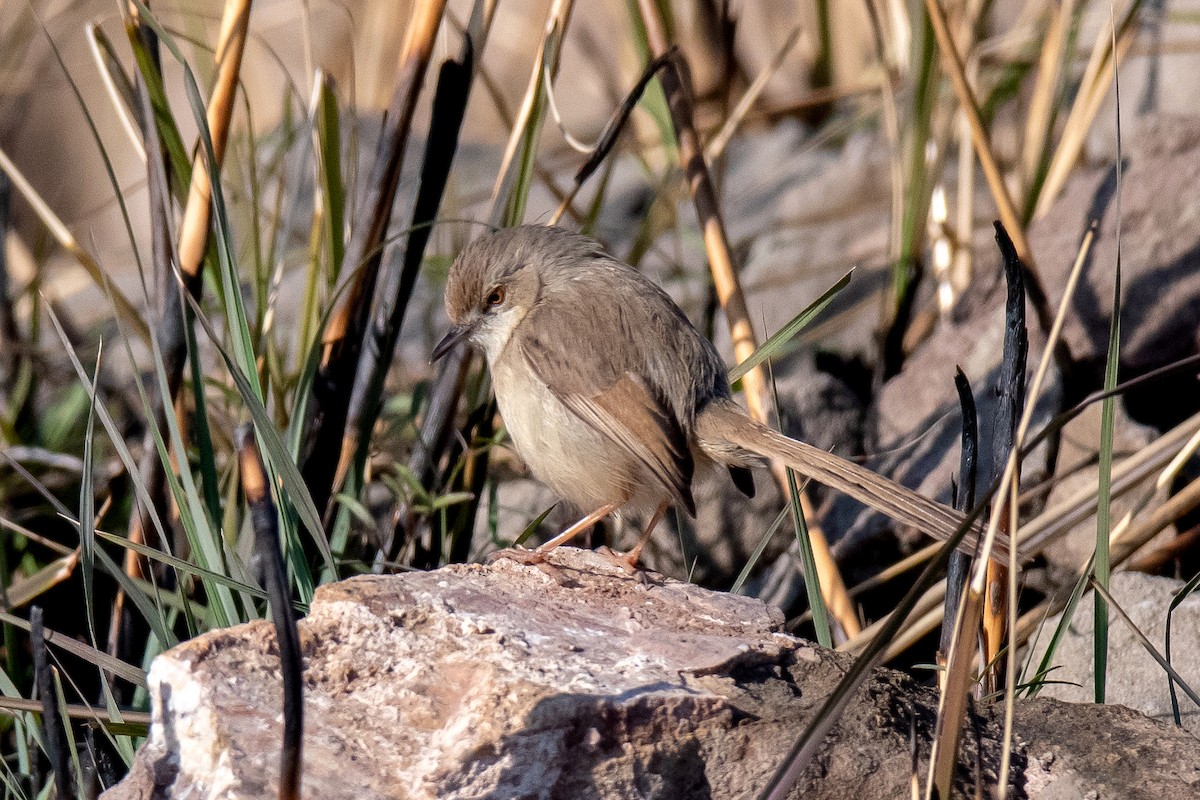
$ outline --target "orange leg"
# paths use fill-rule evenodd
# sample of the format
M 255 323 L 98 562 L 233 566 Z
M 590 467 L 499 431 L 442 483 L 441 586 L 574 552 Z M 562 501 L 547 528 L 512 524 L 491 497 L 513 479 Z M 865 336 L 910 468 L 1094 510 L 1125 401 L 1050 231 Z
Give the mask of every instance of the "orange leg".
M 635 547 L 623 556 L 622 560 L 633 570 L 637 569 L 641 553 L 644 547 L 649 540 L 655 528 L 664 515 L 670 504 L 669 502 L 662 502 L 650 520 Z
M 544 554 L 569 541 L 614 511 L 618 505 L 614 503 L 608 503 L 589 514 L 565 530 L 557 536 L 536 548 L 534 552 Z

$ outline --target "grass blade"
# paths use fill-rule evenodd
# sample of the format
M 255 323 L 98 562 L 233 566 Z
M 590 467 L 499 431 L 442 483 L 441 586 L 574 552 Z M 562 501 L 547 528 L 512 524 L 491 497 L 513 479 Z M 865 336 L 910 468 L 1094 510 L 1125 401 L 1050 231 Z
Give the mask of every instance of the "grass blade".
M 1173 614 L 1177 607 L 1200 586 L 1200 572 L 1194 577 L 1175 594 L 1168 608 L 1165 626 L 1164 643 L 1165 659 L 1169 665 L 1171 661 L 1171 638 Z M 1176 683 L 1172 674 L 1168 671 L 1168 686 L 1171 699 L 1172 713 L 1176 726 L 1182 726 L 1179 704 L 1176 689 Z
M 1095 561 L 1095 582 L 1107 590 L 1110 581 L 1111 481 L 1115 416 L 1115 397 L 1109 396 L 1102 402 L 1098 473 L 1098 496 Z M 1113 78 L 1116 95 L 1116 142 L 1117 146 L 1115 199 L 1116 227 L 1115 239 L 1116 245 L 1112 310 L 1104 378 L 1104 390 L 1110 392 L 1116 387 L 1120 350 L 1121 263 L 1121 232 L 1122 158 L 1120 112 L 1120 96 L 1118 72 L 1114 67 Z M 1101 705 L 1105 702 L 1108 646 L 1108 611 L 1103 594 L 1095 596 L 1093 657 L 1094 663 L 1094 700 Z M 1111 57 L 1115 65 L 1117 57 L 1116 31 L 1113 25 Z
M 766 361 L 782 353 L 787 344 L 818 315 L 825 309 L 838 293 L 848 285 L 853 273 L 849 271 L 825 292 L 757 348 L 751 356 L 730 370 L 729 379 L 731 383 L 738 381 L 749 371 Z

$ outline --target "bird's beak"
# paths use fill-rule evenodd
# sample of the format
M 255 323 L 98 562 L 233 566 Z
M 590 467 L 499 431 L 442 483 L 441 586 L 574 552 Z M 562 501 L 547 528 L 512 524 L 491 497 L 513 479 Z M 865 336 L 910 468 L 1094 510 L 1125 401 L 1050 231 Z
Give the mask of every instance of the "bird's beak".
M 468 337 L 471 332 L 471 326 L 453 326 L 434 349 L 431 358 L 431 363 L 438 361 L 457 345 Z

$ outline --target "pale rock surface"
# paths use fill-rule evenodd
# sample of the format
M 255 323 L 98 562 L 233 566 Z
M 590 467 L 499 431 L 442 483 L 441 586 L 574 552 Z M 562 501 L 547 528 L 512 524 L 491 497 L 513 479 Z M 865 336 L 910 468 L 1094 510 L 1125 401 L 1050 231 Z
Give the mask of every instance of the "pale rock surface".
M 759 602 L 645 575 L 629 576 L 596 553 L 561 548 L 544 569 L 505 561 L 384 577 L 361 577 L 320 588 L 300 629 L 305 662 L 304 796 L 316 798 L 737 798 L 756 796 L 802 729 L 849 668 L 851 660 L 781 633 L 780 615 Z M 105 800 L 275 797 L 281 725 L 277 657 L 270 625 L 259 622 L 207 634 L 159 656 L 150 672 L 155 724 L 127 779 L 104 795 Z M 1018 704 L 1011 796 L 1037 798 L 1106 797 L 1162 799 L 1200 797 L 1200 742 L 1185 733 L 1119 708 L 1076 707 L 1045 699 Z M 920 757 L 925 758 L 935 716 L 936 696 L 899 673 L 876 669 L 857 693 L 792 798 L 872 800 L 908 795 L 910 729 L 915 725 Z M 990 786 L 996 782 L 1001 726 L 994 709 L 986 707 L 969 721 L 961 758 Z
M 1096 404 L 1089 407 L 1063 428 L 1056 477 L 1047 499 L 1047 507 L 1052 507 L 1082 491 L 1095 493 L 1099 484 L 1098 456 L 1100 439 L 1101 405 Z M 1050 569 L 1051 585 L 1060 585 L 1065 581 L 1074 581 L 1074 577 L 1091 556 L 1096 546 L 1096 516 L 1092 513 L 1059 536 L 1049 542 L 1042 552 Z M 1114 459 L 1120 460 L 1131 456 L 1157 439 L 1157 432 L 1129 419 L 1122 402 L 1118 401 L 1115 408 L 1114 427 Z M 1156 490 L 1155 483 L 1158 476 L 1156 472 L 1123 493 L 1112 498 L 1111 513 L 1114 524 L 1128 513 L 1140 508 L 1142 501 L 1149 497 L 1155 505 L 1167 501 L 1167 490 Z M 1175 531 L 1169 527 L 1158 535 L 1149 548 L 1164 544 L 1175 536 Z
M 1162 721 L 1173 721 L 1167 674 L 1146 650 L 1136 635 L 1114 611 L 1110 610 L 1106 690 L 1106 702 L 1122 705 Z M 1094 696 L 1094 619 L 1093 592 L 1082 597 L 1051 663 L 1055 668 L 1046 678 L 1050 682 L 1041 693 L 1046 696 L 1072 702 L 1090 702 Z M 1120 572 L 1113 575 L 1110 590 L 1113 598 L 1161 654 L 1165 654 L 1164 634 L 1169 603 L 1184 584 L 1180 581 L 1137 573 Z M 1189 686 L 1200 692 L 1200 596 L 1195 594 L 1182 601 L 1172 616 L 1172 664 Z M 1200 709 L 1177 687 L 1182 725 L 1200 737 Z M 1061 618 L 1061 614 L 1047 620 L 1035 645 L 1032 665 L 1040 664 L 1049 641 Z

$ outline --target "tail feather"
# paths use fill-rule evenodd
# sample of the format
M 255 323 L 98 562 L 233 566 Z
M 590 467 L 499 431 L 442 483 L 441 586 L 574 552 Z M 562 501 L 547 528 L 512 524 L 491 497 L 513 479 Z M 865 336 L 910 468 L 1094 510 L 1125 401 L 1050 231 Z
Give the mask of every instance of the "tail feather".
M 774 431 L 752 420 L 736 405 L 731 402 L 708 404 L 697 418 L 696 431 L 707 453 L 727 452 L 731 445 L 764 457 L 780 461 L 802 475 L 843 493 L 903 524 L 909 525 L 943 541 L 954 535 L 966 520 L 963 514 L 854 463 Z M 960 544 L 958 549 L 975 554 L 982 528 L 976 523 Z M 998 539 L 993 552 L 993 559 L 1007 559 L 1007 543 Z

